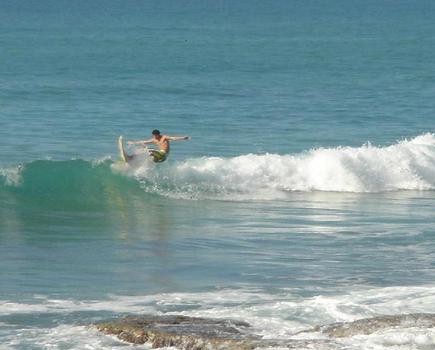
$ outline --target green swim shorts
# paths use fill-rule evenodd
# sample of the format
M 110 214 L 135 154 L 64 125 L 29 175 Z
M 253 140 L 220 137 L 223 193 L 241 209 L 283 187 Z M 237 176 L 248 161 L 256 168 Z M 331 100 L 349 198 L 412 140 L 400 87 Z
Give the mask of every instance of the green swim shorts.
M 164 162 L 167 158 L 167 153 L 163 150 L 154 150 L 153 152 L 152 150 L 153 161 L 157 163 Z

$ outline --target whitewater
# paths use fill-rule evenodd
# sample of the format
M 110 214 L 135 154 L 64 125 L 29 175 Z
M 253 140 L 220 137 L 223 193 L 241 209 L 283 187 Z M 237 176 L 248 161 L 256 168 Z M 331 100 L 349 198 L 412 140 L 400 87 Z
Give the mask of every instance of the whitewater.
M 427 133 L 408 140 L 404 140 L 387 147 L 377 147 L 367 144 L 359 148 L 343 147 L 315 149 L 294 155 L 283 155 L 271 154 L 259 155 L 249 154 L 227 159 L 218 157 L 193 159 L 182 162 L 148 175 L 146 169 L 136 169 L 135 174 L 139 179 L 152 182 L 154 186 L 162 182 L 178 191 L 219 192 L 249 193 L 254 194 L 269 191 L 324 191 L 347 192 L 375 192 L 405 190 L 435 190 L 435 134 Z

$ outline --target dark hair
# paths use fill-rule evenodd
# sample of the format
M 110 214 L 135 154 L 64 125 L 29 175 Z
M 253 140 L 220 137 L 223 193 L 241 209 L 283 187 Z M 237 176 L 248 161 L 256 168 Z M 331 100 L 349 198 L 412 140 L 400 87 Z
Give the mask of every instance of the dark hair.
M 152 135 L 160 135 L 160 131 L 158 129 L 154 129 L 152 132 Z

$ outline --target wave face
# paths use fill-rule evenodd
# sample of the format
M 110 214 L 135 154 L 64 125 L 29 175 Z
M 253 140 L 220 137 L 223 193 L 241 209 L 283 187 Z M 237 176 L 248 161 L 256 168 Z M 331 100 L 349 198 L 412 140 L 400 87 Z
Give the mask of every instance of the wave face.
M 137 191 L 139 185 L 147 193 L 159 194 L 183 198 L 235 198 L 239 195 L 249 198 L 276 198 L 286 192 L 293 191 L 375 192 L 408 190 L 435 190 L 435 134 L 428 133 L 385 147 L 376 147 L 369 144 L 357 148 L 349 147 L 326 148 L 316 149 L 293 155 L 266 154 L 262 155 L 248 154 L 231 158 L 209 157 L 190 159 L 183 162 L 170 162 L 156 166 L 146 162 L 122 168 L 109 160 L 94 163 L 82 160 L 60 161 L 36 161 L 25 165 L 21 168 L 3 169 L 0 173 L 1 191 L 7 191 L 51 197 L 65 196 L 69 200 L 86 196 L 98 200 L 102 195 L 115 189 L 122 192 Z
M 2 202 L 7 203 L 19 203 L 33 206 L 37 208 L 41 206 L 45 208 L 76 210 L 87 210 L 102 209 L 106 206 L 121 198 L 127 198 L 141 191 L 137 182 L 131 179 L 114 174 L 110 168 L 110 161 L 92 162 L 81 160 L 58 161 L 44 160 L 39 160 L 18 167 L 5 169 L 0 172 L 0 194 L 10 199 Z

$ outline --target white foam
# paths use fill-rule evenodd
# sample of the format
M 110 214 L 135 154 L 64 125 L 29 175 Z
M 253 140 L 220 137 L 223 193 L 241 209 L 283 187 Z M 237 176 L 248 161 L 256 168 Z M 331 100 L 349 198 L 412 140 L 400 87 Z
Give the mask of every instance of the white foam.
M 145 313 L 155 311 L 155 309 L 149 306 L 143 304 L 136 299 L 130 300 L 120 297 L 113 300 L 109 299 L 100 301 L 96 300 L 85 301 L 65 300 L 60 300 L 44 298 L 39 297 L 31 302 L 25 303 L 20 303 L 4 300 L 0 300 L 0 316 L 16 314 L 50 313 L 67 313 L 85 311 L 110 311 L 120 313 L 124 312 L 137 313 Z
M 435 329 L 424 329 L 412 327 L 408 328 L 389 329 L 377 332 L 370 335 L 360 335 L 348 338 L 340 339 L 342 344 L 352 349 L 359 348 L 359 349 L 378 350 L 382 350 L 386 349 L 391 350 L 405 350 L 416 349 L 427 350 L 435 348 Z
M 113 162 L 112 156 L 111 155 L 107 155 L 99 158 L 89 160 L 93 166 L 97 166 L 108 162 Z
M 114 337 L 106 336 L 100 333 L 95 329 L 84 326 L 77 326 L 64 324 L 51 328 L 29 328 L 17 329 L 1 339 L 0 350 L 25 349 L 33 348 L 42 349 L 51 349 L 55 350 L 59 349 L 82 350 L 121 349 L 132 348 L 125 343 L 118 340 Z M 146 345 L 141 346 L 134 346 L 135 349 L 151 349 Z
M 435 313 L 435 286 L 423 286 L 419 287 L 391 287 L 355 290 L 347 293 L 334 295 L 322 295 L 306 298 L 295 295 L 292 291 L 270 294 L 260 290 L 246 289 L 226 289 L 217 291 L 198 293 L 168 293 L 138 296 L 110 296 L 104 300 L 84 300 L 52 299 L 38 295 L 28 303 L 11 302 L 6 300 L 0 301 L 0 315 L 24 314 L 29 313 L 66 313 L 84 311 L 109 311 L 119 313 L 125 312 L 134 313 L 147 313 L 182 312 L 187 315 L 215 317 L 240 317 L 244 319 L 251 317 L 269 318 L 274 317 L 281 320 L 286 317 L 305 326 L 322 324 L 334 322 L 353 321 L 360 318 L 372 317 L 377 315 L 388 314 L 431 312 Z
M 23 169 L 23 165 L 19 165 L 14 167 L 0 168 L 0 177 L 4 177 L 4 183 L 9 186 L 18 186 L 21 184 L 22 178 L 21 174 Z
M 148 164 L 143 167 L 138 165 L 130 172 L 141 181 L 147 191 L 185 198 L 195 198 L 203 196 L 228 196 L 243 195 L 248 198 L 275 198 L 288 191 L 327 191 L 350 192 L 375 192 L 405 190 L 435 190 L 435 134 L 427 133 L 408 140 L 401 141 L 388 147 L 377 147 L 367 144 L 357 148 L 349 147 L 326 148 L 316 149 L 299 154 L 291 155 L 266 154 L 262 155 L 248 154 L 232 158 L 210 157 L 199 158 L 152 167 Z

